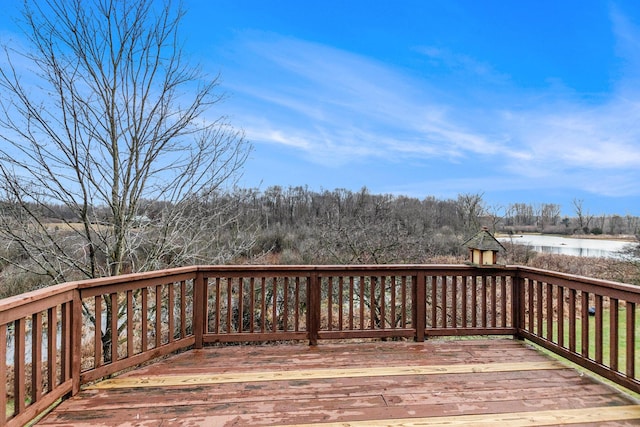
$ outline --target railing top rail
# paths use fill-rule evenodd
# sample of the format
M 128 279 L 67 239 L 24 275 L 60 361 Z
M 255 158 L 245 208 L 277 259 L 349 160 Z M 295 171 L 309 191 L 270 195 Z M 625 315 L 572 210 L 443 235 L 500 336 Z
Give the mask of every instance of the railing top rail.
M 521 266 L 516 267 L 521 276 L 526 277 L 528 274 L 533 276 L 550 278 L 563 280 L 569 282 L 580 283 L 624 292 L 625 293 L 636 294 L 640 295 L 640 286 L 601 279 L 592 278 L 578 275 L 558 272 L 531 267 Z
M 519 268 L 516 266 L 501 266 L 497 265 L 487 266 L 482 266 L 463 264 L 364 264 L 362 265 L 202 265 L 194 267 L 199 271 L 206 272 L 235 272 L 239 271 L 254 272 L 262 271 L 277 272 L 365 272 L 392 271 L 405 272 L 410 271 L 437 271 L 468 272 L 480 270 L 486 271 L 491 270 L 515 271 Z

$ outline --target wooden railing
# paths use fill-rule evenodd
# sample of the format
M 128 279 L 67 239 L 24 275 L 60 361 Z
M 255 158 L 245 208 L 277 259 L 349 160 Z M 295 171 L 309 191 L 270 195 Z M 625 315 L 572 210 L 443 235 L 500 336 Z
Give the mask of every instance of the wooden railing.
M 481 267 L 465 265 L 375 265 L 367 266 L 198 266 L 63 284 L 0 301 L 0 424 L 22 425 L 65 396 L 76 394 L 82 385 L 167 354 L 212 343 L 305 340 L 314 346 L 320 340 L 363 338 L 412 339 L 420 341 L 431 336 L 510 335 L 532 341 L 584 367 L 634 391 L 640 392 L 640 381 L 635 369 L 638 363 L 636 321 L 640 292 L 638 287 L 517 266 Z

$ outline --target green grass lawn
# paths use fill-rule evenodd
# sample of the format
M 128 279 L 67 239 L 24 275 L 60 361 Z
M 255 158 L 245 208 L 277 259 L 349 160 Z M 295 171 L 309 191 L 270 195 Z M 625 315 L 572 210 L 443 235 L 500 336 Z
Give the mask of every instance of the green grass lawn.
M 621 373 L 626 371 L 627 350 L 626 333 L 627 322 L 625 310 L 620 310 L 618 321 L 618 369 Z M 640 394 L 631 391 L 612 382 L 600 377 L 581 367 L 539 346 L 534 344 L 540 351 L 552 357 L 562 361 L 587 374 L 596 376 L 601 380 L 619 389 L 636 400 L 640 400 Z M 610 313 L 608 309 L 603 309 L 603 329 L 602 360 L 604 365 L 610 366 Z M 595 338 L 596 324 L 595 316 L 589 316 L 589 358 L 595 360 L 596 352 L 596 342 Z M 635 332 L 635 358 L 636 379 L 640 370 L 640 328 L 636 327 Z M 576 342 L 575 351 L 581 354 L 582 348 L 582 320 L 576 319 Z M 569 348 L 569 323 L 568 319 L 564 319 L 564 347 Z M 557 319 L 553 324 L 553 338 L 557 343 L 558 325 Z M 543 335 L 546 336 L 546 322 L 543 326 Z
M 621 372 L 625 370 L 627 354 L 627 342 L 626 338 L 627 326 L 627 320 L 624 310 L 621 310 L 618 319 L 618 367 Z M 610 338 L 611 334 L 610 321 L 610 311 L 607 309 L 603 309 L 603 329 L 602 333 L 603 339 L 602 348 L 603 364 L 610 366 Z M 589 358 L 595 360 L 596 352 L 596 341 L 595 337 L 596 329 L 596 321 L 595 316 L 589 316 Z M 575 351 L 581 354 L 582 348 L 582 321 L 576 318 L 576 342 Z M 637 367 L 640 368 L 640 328 L 635 328 L 635 362 Z M 569 320 L 564 318 L 564 347 L 569 348 Z M 554 319 L 553 330 L 553 338 L 557 342 L 558 326 L 558 321 Z M 543 335 L 546 336 L 546 322 L 543 325 Z
M 618 370 L 625 373 L 627 360 L 627 318 L 625 309 L 621 308 L 618 315 Z M 611 328 L 611 319 L 609 309 L 602 309 L 602 361 L 604 365 L 611 366 L 610 360 L 611 350 L 610 346 Z M 595 360 L 596 356 L 596 316 L 589 316 L 589 358 Z M 635 356 L 636 376 L 640 368 L 640 311 L 636 309 L 635 348 Z M 576 342 L 575 351 L 582 354 L 582 321 L 576 318 Z M 569 319 L 564 319 L 564 347 L 569 349 Z M 557 343 L 558 331 L 558 321 L 554 319 L 553 328 L 553 338 Z M 547 334 L 546 321 L 543 325 L 543 337 Z

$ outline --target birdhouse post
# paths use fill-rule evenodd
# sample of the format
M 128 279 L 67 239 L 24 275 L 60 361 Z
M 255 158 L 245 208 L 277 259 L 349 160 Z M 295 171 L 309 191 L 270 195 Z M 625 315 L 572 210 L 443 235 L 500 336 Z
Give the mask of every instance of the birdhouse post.
M 487 227 L 483 227 L 478 233 L 464 243 L 469 250 L 471 264 L 480 265 L 493 265 L 497 264 L 497 258 L 498 252 L 505 249 L 500 242 L 496 240 Z

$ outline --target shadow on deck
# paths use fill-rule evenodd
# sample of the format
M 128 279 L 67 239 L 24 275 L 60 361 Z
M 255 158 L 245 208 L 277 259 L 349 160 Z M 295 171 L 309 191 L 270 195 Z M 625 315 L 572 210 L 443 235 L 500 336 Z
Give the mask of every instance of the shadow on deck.
M 640 405 L 624 394 L 544 355 L 522 341 L 501 337 L 497 339 L 446 340 L 429 340 L 425 342 L 336 342 L 310 346 L 302 344 L 216 346 L 182 353 L 86 387 L 73 397 L 65 401 L 37 424 L 44 426 L 64 425 L 85 426 L 138 425 L 168 426 L 175 425 L 206 426 L 291 425 L 356 426 L 513 425 L 523 426 L 575 424 L 586 425 L 640 425 Z

